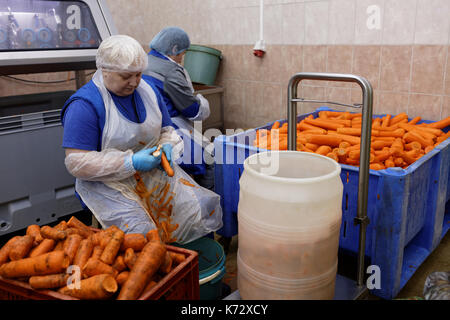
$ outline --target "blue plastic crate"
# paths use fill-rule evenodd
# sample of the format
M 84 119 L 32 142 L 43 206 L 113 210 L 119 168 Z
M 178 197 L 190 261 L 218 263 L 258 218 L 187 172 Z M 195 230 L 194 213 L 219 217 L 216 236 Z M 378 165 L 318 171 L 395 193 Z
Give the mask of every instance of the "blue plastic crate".
M 393 299 L 421 264 L 436 247 L 450 227 L 449 208 L 450 189 L 449 185 L 450 177 L 449 167 L 450 161 L 450 140 L 449 138 L 406 169 L 392 168 L 377 171 L 370 170 L 367 214 L 371 222 L 367 228 L 365 254 L 370 264 L 379 266 L 381 271 L 381 289 L 370 292 L 385 299 Z M 214 142 L 216 163 L 215 168 L 215 191 L 221 196 L 224 225 L 218 232 L 222 236 L 230 237 L 237 234 L 237 210 L 239 198 L 239 179 L 243 171 L 243 162 L 249 155 L 264 151 L 252 146 L 257 129 L 269 129 L 273 122 L 261 127 L 233 135 L 217 137 Z M 359 226 L 354 224 L 357 208 L 359 172 L 358 167 L 341 164 L 341 177 L 344 187 L 342 207 L 342 221 L 339 248 L 357 254 L 359 241 Z M 313 113 L 315 118 L 320 110 L 333 110 L 322 106 Z M 309 115 L 298 115 L 297 122 Z M 385 115 L 374 115 L 374 117 L 381 117 Z M 287 120 L 278 120 L 281 124 Z

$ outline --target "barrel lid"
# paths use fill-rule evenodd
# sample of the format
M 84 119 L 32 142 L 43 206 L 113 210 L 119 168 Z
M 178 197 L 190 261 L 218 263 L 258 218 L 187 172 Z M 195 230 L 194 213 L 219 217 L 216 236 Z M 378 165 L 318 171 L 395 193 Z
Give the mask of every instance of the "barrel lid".
M 195 51 L 207 53 L 218 56 L 220 59 L 222 56 L 222 55 L 221 51 L 218 50 L 210 47 L 199 45 L 190 45 L 190 48 L 189 46 L 188 51 Z

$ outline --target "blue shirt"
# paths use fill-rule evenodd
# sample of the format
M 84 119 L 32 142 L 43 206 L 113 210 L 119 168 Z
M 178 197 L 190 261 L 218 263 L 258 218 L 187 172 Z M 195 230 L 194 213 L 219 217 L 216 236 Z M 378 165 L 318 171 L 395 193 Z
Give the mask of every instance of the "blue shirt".
M 69 104 L 65 109 L 62 116 L 62 122 L 64 126 L 63 148 L 70 148 L 91 151 L 101 151 L 102 134 L 105 123 L 105 116 L 104 109 L 101 113 L 88 102 L 82 99 L 76 99 Z M 137 91 L 130 95 L 123 97 L 110 93 L 115 104 L 121 114 L 129 120 L 138 123 L 144 122 L 146 118 L 146 110 L 142 100 Z M 168 126 L 173 126 L 167 111 L 158 92 L 155 93 L 158 99 L 158 104 L 162 114 L 162 128 Z

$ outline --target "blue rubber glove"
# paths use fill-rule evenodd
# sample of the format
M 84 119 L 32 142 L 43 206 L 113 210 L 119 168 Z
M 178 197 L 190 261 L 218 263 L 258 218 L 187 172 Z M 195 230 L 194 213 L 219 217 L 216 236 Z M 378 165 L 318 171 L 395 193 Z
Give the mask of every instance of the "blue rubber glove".
M 161 154 L 157 157 L 153 156 L 152 154 L 157 148 L 156 146 L 149 149 L 145 149 L 141 150 L 134 154 L 133 153 L 132 159 L 133 167 L 138 171 L 149 171 L 159 166 L 160 164 L 161 158 Z

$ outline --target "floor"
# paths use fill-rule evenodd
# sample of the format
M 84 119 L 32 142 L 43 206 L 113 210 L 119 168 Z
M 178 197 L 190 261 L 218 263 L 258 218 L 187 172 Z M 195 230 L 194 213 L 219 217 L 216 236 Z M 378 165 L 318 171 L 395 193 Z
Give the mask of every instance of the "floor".
M 417 270 L 407 283 L 395 298 L 396 299 L 411 299 L 419 297 L 423 299 L 423 291 L 425 280 L 429 274 L 435 271 L 450 271 L 450 232 L 447 232 L 438 246 L 428 257 Z M 230 286 L 231 292 L 237 291 L 237 274 L 236 257 L 238 246 L 238 234 L 237 236 L 232 237 L 228 247 L 228 250 L 226 258 L 226 274 L 223 279 L 224 283 Z M 224 245 L 226 244 L 223 238 L 217 235 L 215 240 Z M 369 294 L 368 300 L 381 300 L 381 298 Z

